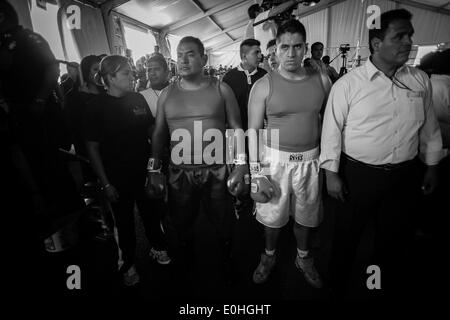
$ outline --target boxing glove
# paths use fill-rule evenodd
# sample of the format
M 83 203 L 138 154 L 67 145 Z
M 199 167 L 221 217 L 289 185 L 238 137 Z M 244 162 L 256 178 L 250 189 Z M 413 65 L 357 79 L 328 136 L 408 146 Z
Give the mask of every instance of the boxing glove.
M 164 174 L 160 172 L 154 171 L 156 172 L 150 172 L 147 174 L 147 178 L 145 186 L 145 192 L 149 198 L 153 199 L 157 199 L 162 198 L 165 196 L 166 186 L 166 180 Z
M 270 201 L 276 194 L 276 189 L 275 187 L 266 176 L 262 175 L 257 175 L 252 177 L 251 182 L 251 198 L 256 202 L 262 203 L 266 203 Z
M 236 197 L 243 195 L 248 193 L 250 181 L 249 170 L 247 165 L 236 165 L 231 173 L 228 178 L 227 183 L 228 189 L 231 194 Z

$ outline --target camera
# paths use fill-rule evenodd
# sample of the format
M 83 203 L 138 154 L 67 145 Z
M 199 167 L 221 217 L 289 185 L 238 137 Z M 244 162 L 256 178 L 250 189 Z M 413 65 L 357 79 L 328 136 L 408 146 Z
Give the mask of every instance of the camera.
M 340 55 L 341 54 L 346 54 L 350 49 L 350 45 L 348 44 L 341 44 L 339 48 Z

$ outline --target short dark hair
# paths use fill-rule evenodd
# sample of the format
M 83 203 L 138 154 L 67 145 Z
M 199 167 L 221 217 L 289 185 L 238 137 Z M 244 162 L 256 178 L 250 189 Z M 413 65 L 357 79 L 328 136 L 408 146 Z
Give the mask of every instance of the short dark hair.
M 166 61 L 164 57 L 162 55 L 158 54 L 152 54 L 148 60 L 147 61 L 147 65 L 151 62 L 155 62 L 159 64 L 164 70 L 168 70 L 168 66 Z
M 330 62 L 330 56 L 326 55 L 322 57 L 322 62 L 323 62 L 328 65 Z
M 257 4 L 252 4 L 248 9 L 248 15 L 250 19 L 255 19 L 257 16 L 260 10 L 260 6 Z
M 311 51 L 315 48 L 313 47 L 319 46 L 319 45 L 323 47 L 324 47 L 323 43 L 319 42 L 316 42 L 312 44 L 311 47 Z
M 277 42 L 283 34 L 288 33 L 298 33 L 302 35 L 305 42 L 306 42 L 306 31 L 304 25 L 299 21 L 295 19 L 291 19 L 286 21 L 278 28 L 276 36 Z
M 242 59 L 243 54 L 246 53 L 246 48 L 244 47 L 251 47 L 257 45 L 255 46 L 260 46 L 260 41 L 259 41 L 255 39 L 250 38 L 241 42 L 240 47 L 240 55 Z
M 205 49 L 203 44 L 201 40 L 198 38 L 191 36 L 188 36 L 184 37 L 180 40 L 179 45 L 186 43 L 191 43 L 195 44 L 198 48 L 199 52 L 201 56 L 205 55 Z
M 404 9 L 395 9 L 397 10 L 392 10 L 385 12 L 380 15 L 380 29 L 373 28 L 369 30 L 369 47 L 371 55 L 374 51 L 371 43 L 372 39 L 377 38 L 383 40 L 386 34 L 386 32 L 391 22 L 399 20 L 406 20 L 411 21 L 413 15 L 408 11 Z M 375 20 L 372 22 L 375 23 Z
M 272 39 L 267 43 L 266 50 L 271 47 L 275 45 L 276 45 L 276 39 Z
M 0 0 L 0 12 L 4 14 L 5 16 L 5 20 L 10 22 L 11 24 L 18 25 L 19 23 L 18 15 L 15 9 L 14 8 L 8 1 L 4 0 Z

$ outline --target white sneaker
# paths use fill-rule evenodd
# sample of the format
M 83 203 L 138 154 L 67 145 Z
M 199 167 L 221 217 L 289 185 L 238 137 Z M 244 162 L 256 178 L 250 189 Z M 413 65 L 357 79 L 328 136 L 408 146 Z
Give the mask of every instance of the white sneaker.
M 160 264 L 165 265 L 169 264 L 171 261 L 171 259 L 168 254 L 166 250 L 162 250 L 160 251 L 156 250 L 153 248 L 152 247 L 149 253 L 149 256 L 154 259 Z
M 131 266 L 129 270 L 126 271 L 123 275 L 123 282 L 125 286 L 133 286 L 140 282 L 140 278 L 134 265 L 132 266 Z
M 300 258 L 297 253 L 297 256 L 295 262 L 296 267 L 302 272 L 304 276 L 306 281 L 312 286 L 315 288 L 321 288 L 323 287 L 323 283 L 321 277 L 317 271 L 314 265 L 314 259 L 312 258 Z

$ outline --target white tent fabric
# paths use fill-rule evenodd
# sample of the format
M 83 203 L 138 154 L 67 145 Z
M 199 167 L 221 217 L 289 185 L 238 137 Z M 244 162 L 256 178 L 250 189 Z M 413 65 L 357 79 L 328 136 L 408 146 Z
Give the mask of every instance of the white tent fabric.
M 309 15 L 299 20 L 304 25 L 307 32 L 306 39 L 310 47 L 312 43 L 319 41 L 323 43 L 324 47 L 328 47 L 327 37 L 328 29 L 328 18 L 329 10 L 327 9 L 318 12 L 314 14 Z
M 215 66 L 223 65 L 224 66 L 230 66 L 236 67 L 240 62 L 239 48 L 235 51 L 220 52 L 211 53 L 209 56 L 209 60 L 208 65 Z
M 434 44 L 444 42 L 450 42 L 450 16 L 417 8 L 412 7 L 405 5 L 401 5 L 400 7 L 410 11 L 413 15 L 412 23 L 414 27 L 415 31 L 413 38 L 414 43 L 423 45 L 430 44 Z
M 442 14 L 428 10 L 413 7 L 389 0 L 348 0 L 327 8 L 301 18 L 300 21 L 304 24 L 307 31 L 307 41 L 310 47 L 313 42 L 320 41 L 325 45 L 324 55 L 327 54 L 332 58 L 336 56 L 339 52 L 338 48 L 340 44 L 349 44 L 353 48 L 349 53 L 348 58 L 356 57 L 356 51 L 355 49 L 358 44 L 361 48 L 358 52 L 363 59 L 368 57 L 369 53 L 368 46 L 368 29 L 366 25 L 366 20 L 371 15 L 366 12 L 369 5 L 377 5 L 380 9 L 381 13 L 390 10 L 398 8 L 404 8 L 410 11 L 413 15 L 412 23 L 415 29 L 415 34 L 413 38 L 414 45 L 432 45 L 443 42 L 450 42 L 450 15 Z M 219 51 L 226 52 L 230 56 L 235 54 L 231 52 L 235 46 L 233 46 L 223 48 Z M 341 65 L 341 61 L 338 57 L 332 65 L 338 70 Z M 225 54 L 220 54 L 220 61 L 224 61 L 232 58 L 227 58 Z M 298 11 L 301 15 L 301 4 Z

